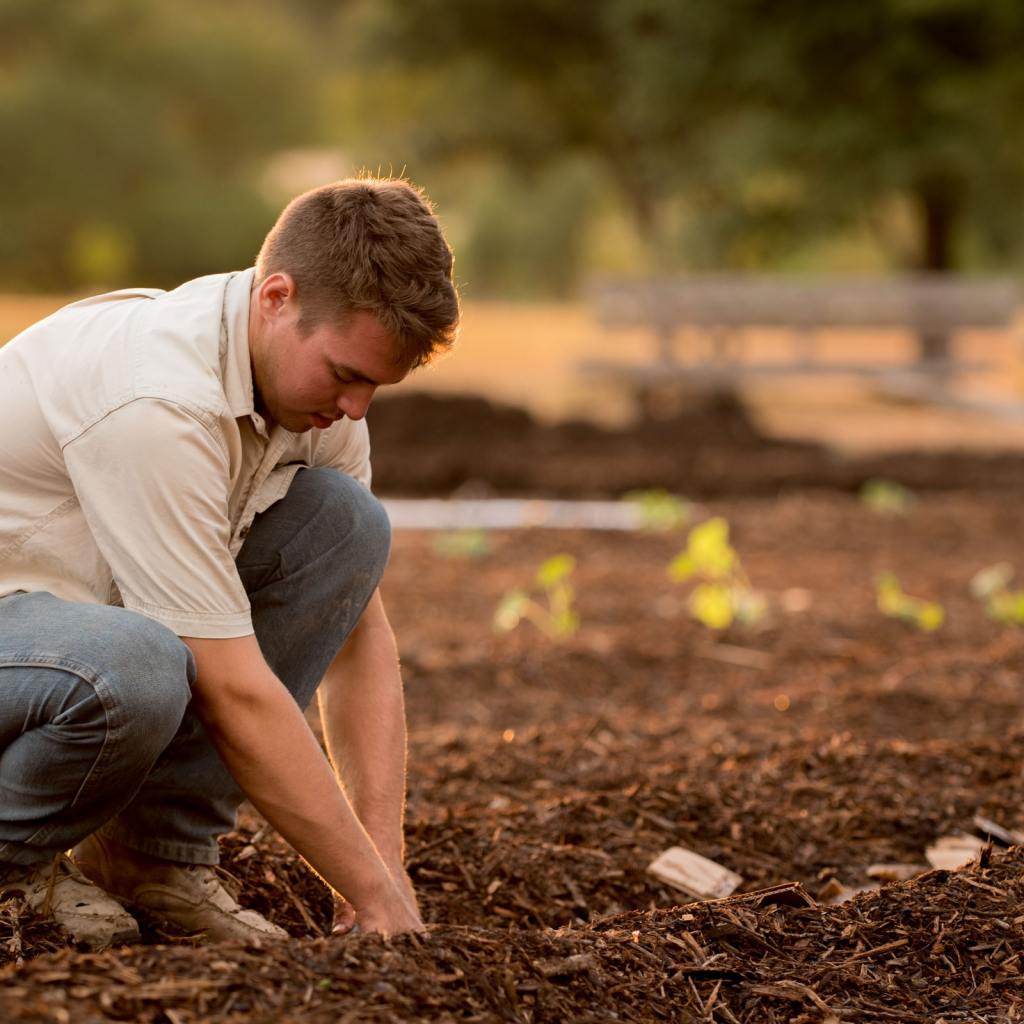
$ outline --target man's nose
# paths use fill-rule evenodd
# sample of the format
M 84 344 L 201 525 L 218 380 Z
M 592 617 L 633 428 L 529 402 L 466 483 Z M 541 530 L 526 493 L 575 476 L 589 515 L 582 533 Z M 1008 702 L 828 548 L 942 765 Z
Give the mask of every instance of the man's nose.
M 375 387 L 368 385 L 349 386 L 338 398 L 337 407 L 349 420 L 360 420 L 364 418 L 374 394 Z

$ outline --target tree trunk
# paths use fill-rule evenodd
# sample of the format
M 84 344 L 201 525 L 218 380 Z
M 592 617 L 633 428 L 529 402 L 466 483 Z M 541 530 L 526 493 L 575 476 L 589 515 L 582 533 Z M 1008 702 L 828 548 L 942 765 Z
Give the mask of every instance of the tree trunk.
M 933 178 L 918 182 L 916 198 L 921 220 L 921 248 L 918 269 L 929 272 L 947 272 L 952 269 L 953 263 L 955 230 L 960 210 L 960 197 L 957 183 L 947 178 Z M 941 372 L 941 364 L 950 362 L 952 352 L 952 338 L 948 331 L 920 331 L 918 338 L 919 347 L 918 360 L 923 367 L 931 366 Z

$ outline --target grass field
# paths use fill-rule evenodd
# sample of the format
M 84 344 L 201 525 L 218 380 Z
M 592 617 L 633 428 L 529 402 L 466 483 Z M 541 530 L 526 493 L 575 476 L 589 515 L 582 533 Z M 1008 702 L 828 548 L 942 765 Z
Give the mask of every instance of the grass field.
M 414 373 L 401 389 L 476 394 L 524 406 L 547 420 L 579 416 L 611 424 L 624 422 L 631 410 L 625 391 L 611 384 L 596 384 L 583 378 L 576 367 L 582 359 L 614 359 L 642 362 L 653 352 L 653 339 L 644 331 L 604 332 L 581 303 L 466 303 L 462 333 L 455 350 L 435 365 Z M 874 392 L 862 382 L 840 378 L 797 379 L 789 376 L 746 386 L 744 391 L 764 429 L 774 433 L 822 440 L 851 451 L 914 447 L 1024 448 L 1024 416 L 1012 419 L 893 400 Z M 966 359 L 990 363 L 989 370 L 957 383 L 957 393 L 973 398 L 1024 401 L 1024 355 L 1008 334 L 980 332 L 958 339 L 958 354 Z M 914 343 L 908 332 L 822 332 L 815 344 L 821 361 L 877 361 L 897 365 L 911 360 Z M 0 296 L 0 341 L 4 341 L 69 300 L 68 296 Z M 794 352 L 795 340 L 784 331 L 750 331 L 738 356 L 739 360 L 784 361 Z M 690 359 L 704 350 L 702 338 L 680 336 L 679 349 Z

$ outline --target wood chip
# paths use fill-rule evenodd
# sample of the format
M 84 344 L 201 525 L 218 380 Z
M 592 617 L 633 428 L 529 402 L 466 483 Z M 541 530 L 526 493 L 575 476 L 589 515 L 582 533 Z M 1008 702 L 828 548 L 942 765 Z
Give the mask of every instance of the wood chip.
M 877 863 L 869 866 L 866 872 L 868 877 L 885 882 L 906 881 L 929 870 L 929 866 L 925 864 L 895 863 Z
M 933 868 L 948 870 L 956 870 L 978 859 L 981 852 L 988 843 L 974 836 L 961 834 L 941 837 L 924 851 L 926 858 Z
M 708 899 L 717 899 L 731 895 L 743 881 L 740 875 L 694 852 L 675 845 L 664 851 L 648 866 L 647 871 L 657 879 L 699 900 Z
M 742 667 L 762 670 L 771 667 L 772 663 L 771 656 L 761 651 L 736 645 L 723 643 L 718 643 L 713 645 L 705 645 L 697 649 L 698 656 L 708 659 Z
M 976 814 L 972 821 L 975 829 L 983 838 L 993 840 L 999 844 L 1006 847 L 1024 844 L 1024 832 L 1005 828 L 992 820 Z

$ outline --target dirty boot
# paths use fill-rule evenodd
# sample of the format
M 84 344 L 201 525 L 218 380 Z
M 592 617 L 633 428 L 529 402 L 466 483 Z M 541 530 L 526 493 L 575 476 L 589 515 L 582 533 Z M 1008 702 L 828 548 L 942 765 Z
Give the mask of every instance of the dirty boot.
M 141 855 L 106 838 L 95 835 L 78 845 L 74 852 L 76 861 L 86 875 L 112 891 L 130 905 L 145 911 L 153 917 L 190 933 L 200 933 L 210 941 L 282 940 L 288 938 L 287 933 L 255 911 L 242 908 L 221 883 L 214 868 L 206 865 L 184 865 Z
M 0 895 L 21 894 L 30 908 L 41 915 L 51 917 L 67 931 L 75 942 L 95 950 L 138 941 L 140 937 L 138 923 L 115 899 L 85 877 L 65 855 L 59 854 L 52 861 L 26 866 L 9 864 L 0 866 Z

